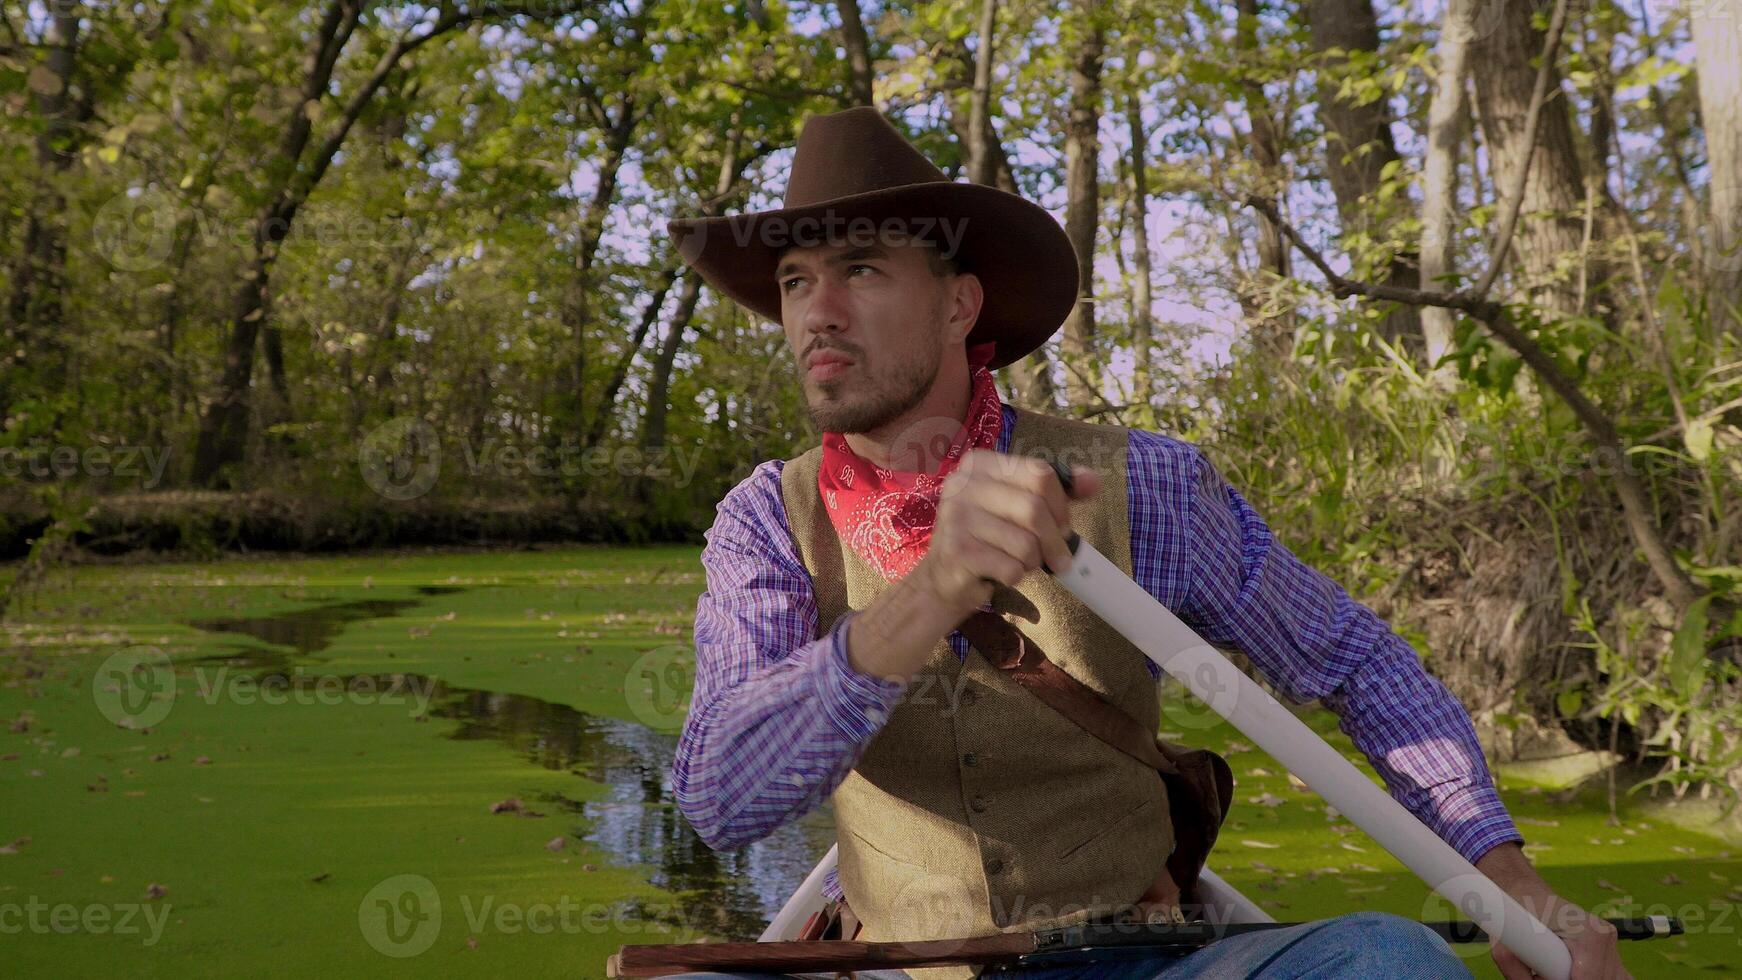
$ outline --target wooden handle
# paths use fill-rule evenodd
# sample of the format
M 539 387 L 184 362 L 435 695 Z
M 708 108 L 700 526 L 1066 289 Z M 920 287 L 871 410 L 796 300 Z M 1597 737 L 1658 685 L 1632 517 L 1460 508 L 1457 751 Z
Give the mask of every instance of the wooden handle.
M 1010 933 L 986 937 L 904 942 L 875 942 L 835 940 L 768 943 L 744 942 L 626 945 L 614 956 L 616 977 L 663 977 L 698 971 L 792 973 L 911 968 L 958 964 L 968 960 L 981 963 L 1008 961 L 1035 950 L 1033 933 Z

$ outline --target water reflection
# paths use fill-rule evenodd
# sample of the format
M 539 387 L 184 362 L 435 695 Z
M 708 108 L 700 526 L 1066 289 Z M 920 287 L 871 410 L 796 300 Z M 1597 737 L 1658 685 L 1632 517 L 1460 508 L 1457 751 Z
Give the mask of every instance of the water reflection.
M 450 689 L 445 697 L 439 695 L 432 714 L 460 722 L 452 738 L 501 740 L 544 768 L 569 770 L 608 787 L 606 798 L 582 802 L 557 797 L 542 802 L 582 815 L 589 825 L 584 838 L 625 861 L 649 866 L 654 884 L 680 895 L 685 923 L 725 938 L 753 939 L 834 841 L 833 819 L 825 807 L 736 853 L 718 853 L 702 842 L 678 812 L 671 798 L 670 769 L 677 738 L 634 723 L 589 715 L 560 704 L 520 695 Z
M 192 620 L 188 625 L 211 632 L 241 634 L 269 644 L 288 647 L 301 656 L 326 649 L 345 628 L 358 621 L 399 615 L 404 610 L 420 605 L 420 601 L 405 599 L 379 599 L 326 604 L 269 616 Z
M 451 738 L 499 740 L 546 769 L 571 771 L 608 788 L 604 798 L 582 802 L 556 795 L 539 801 L 546 812 L 564 812 L 583 818 L 583 837 L 623 862 L 649 867 L 652 883 L 678 896 L 683 924 L 723 938 L 753 939 L 834 841 L 833 817 L 826 806 L 753 845 L 733 853 L 717 853 L 700 840 L 674 806 L 669 775 L 677 738 L 632 722 L 589 715 L 565 705 L 523 695 L 449 687 L 436 679 L 401 674 L 345 677 L 347 687 L 364 683 L 407 688 L 430 697 L 431 714 L 459 722 Z M 235 652 L 208 657 L 234 666 L 262 668 L 262 683 L 295 687 L 317 682 L 315 677 L 292 674 L 291 658 L 325 650 L 346 627 L 363 620 L 394 616 L 421 604 L 417 599 L 380 599 L 328 604 L 271 616 L 197 620 L 188 624 L 212 632 L 238 634 L 273 645 L 267 648 L 236 644 Z M 416 590 L 423 596 L 448 595 L 465 587 L 423 585 Z

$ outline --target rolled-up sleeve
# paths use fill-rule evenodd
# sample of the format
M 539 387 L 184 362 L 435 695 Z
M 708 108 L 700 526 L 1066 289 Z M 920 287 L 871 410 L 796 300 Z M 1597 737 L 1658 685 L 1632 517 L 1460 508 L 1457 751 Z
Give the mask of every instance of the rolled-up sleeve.
M 818 639 L 816 606 L 810 579 L 792 544 L 779 491 L 779 462 L 763 463 L 720 503 L 702 555 L 707 589 L 698 602 L 695 625 L 696 675 L 691 705 L 673 762 L 674 797 L 681 813 L 710 847 L 731 851 L 759 840 L 819 805 L 846 776 L 885 721 L 907 685 L 859 673 L 847 661 L 846 617 Z
M 1209 641 L 1239 648 L 1280 692 L 1299 703 L 1317 698 L 1339 715 L 1339 724 L 1384 780 L 1393 796 L 1471 862 L 1499 843 L 1523 840 L 1500 800 L 1468 714 L 1452 694 L 1424 669 L 1413 648 L 1373 611 L 1352 599 L 1339 585 L 1301 561 L 1280 543 L 1250 504 L 1193 446 L 1179 466 L 1190 482 L 1182 525 L 1189 568 L 1178 612 Z

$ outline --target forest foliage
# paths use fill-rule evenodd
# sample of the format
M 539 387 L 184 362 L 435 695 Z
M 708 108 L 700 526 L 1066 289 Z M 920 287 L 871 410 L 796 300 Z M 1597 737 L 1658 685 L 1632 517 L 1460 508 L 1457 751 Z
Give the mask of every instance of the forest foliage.
M 716 295 L 676 260 L 665 219 L 776 206 L 799 126 L 808 114 L 872 103 L 954 178 L 999 185 L 1052 208 L 1094 270 L 1058 339 L 1000 379 L 1007 397 L 1028 405 L 1162 431 L 1200 443 L 1292 548 L 1390 618 L 1509 752 L 1544 734 L 1633 755 L 1675 793 L 1742 790 L 1742 515 L 1742 1 L 1454 0 L 1377 7 L 1371 0 L 804 2 L 469 0 L 458 3 L 29 0 L 0 14 L 0 483 L 10 521 L 50 513 L 27 571 L 67 554 L 103 498 L 265 492 L 314 501 L 611 507 L 614 520 L 703 528 L 717 498 L 756 463 L 812 442 L 780 331 Z

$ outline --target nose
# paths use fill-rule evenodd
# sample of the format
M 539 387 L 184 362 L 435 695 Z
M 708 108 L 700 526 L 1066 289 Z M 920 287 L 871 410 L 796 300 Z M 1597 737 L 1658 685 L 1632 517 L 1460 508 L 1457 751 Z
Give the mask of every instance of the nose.
M 847 292 L 844 285 L 827 276 L 820 276 L 808 289 L 802 301 L 804 305 L 799 322 L 807 334 L 836 333 L 846 330 L 849 322 L 846 301 Z

